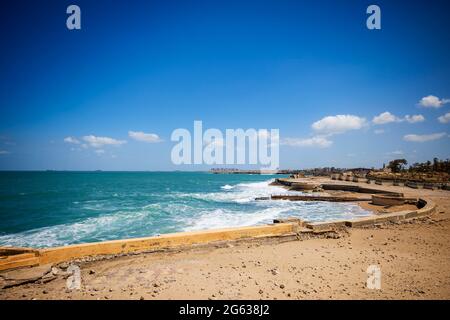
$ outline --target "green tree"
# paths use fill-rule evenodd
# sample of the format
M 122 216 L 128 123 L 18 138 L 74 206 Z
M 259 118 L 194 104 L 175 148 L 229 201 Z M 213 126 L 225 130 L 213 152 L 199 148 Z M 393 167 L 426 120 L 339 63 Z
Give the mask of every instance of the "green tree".
M 404 168 L 407 164 L 407 160 L 405 159 L 397 159 L 390 161 L 387 167 L 390 169 L 391 169 L 392 172 L 397 173 L 403 170 Z

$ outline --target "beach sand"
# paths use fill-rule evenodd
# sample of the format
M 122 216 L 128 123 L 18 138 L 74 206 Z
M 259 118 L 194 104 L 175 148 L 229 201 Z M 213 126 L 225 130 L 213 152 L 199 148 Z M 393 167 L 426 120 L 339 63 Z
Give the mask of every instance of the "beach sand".
M 221 248 L 209 247 L 174 253 L 159 253 L 135 255 L 84 263 L 80 264 L 82 279 L 82 290 L 66 290 L 66 281 L 62 276 L 44 284 L 32 283 L 0 290 L 0 299 L 450 299 L 450 199 L 448 191 L 419 190 L 401 187 L 372 186 L 393 191 L 404 192 L 406 196 L 427 198 L 433 200 L 438 206 L 436 212 L 431 217 L 400 224 L 383 225 L 366 229 L 348 229 L 348 233 L 342 233 L 339 238 L 317 238 L 299 241 L 264 243 L 235 243 Z M 376 264 L 381 267 L 381 290 L 367 289 L 366 284 L 368 266 Z

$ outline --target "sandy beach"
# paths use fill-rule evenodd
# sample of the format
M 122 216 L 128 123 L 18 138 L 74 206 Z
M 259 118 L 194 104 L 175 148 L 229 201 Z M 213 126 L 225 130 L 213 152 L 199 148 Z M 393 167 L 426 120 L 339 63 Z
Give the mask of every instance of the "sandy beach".
M 402 223 L 380 225 L 368 228 L 353 228 L 340 232 L 337 237 L 284 242 L 274 240 L 270 242 L 232 243 L 220 248 L 212 246 L 177 252 L 166 252 L 125 256 L 112 259 L 81 263 L 82 286 L 80 290 L 66 290 L 66 278 L 58 275 L 47 283 L 31 283 L 0 290 L 0 299 L 204 299 L 450 299 L 450 279 L 449 275 L 450 257 L 450 202 L 447 191 L 437 190 L 419 190 L 402 187 L 375 186 L 391 191 L 402 192 L 407 196 L 427 198 L 437 203 L 437 210 L 432 216 Z M 366 288 L 367 267 L 374 264 L 381 267 L 381 290 Z M 66 267 L 67 263 L 59 266 Z

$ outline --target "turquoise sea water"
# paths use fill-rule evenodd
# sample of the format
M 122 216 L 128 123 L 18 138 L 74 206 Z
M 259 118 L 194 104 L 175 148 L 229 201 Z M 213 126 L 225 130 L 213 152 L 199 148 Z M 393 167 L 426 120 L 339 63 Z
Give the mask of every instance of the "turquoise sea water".
M 46 247 L 88 242 L 148 236 L 167 233 L 228 227 L 254 225 L 270 223 L 274 218 L 296 216 L 311 221 L 322 221 L 363 216 L 369 214 L 356 205 L 352 204 L 317 202 L 255 201 L 253 198 L 273 194 L 290 193 L 281 188 L 267 185 L 277 176 L 267 175 L 248 175 L 224 174 L 217 175 L 204 172 L 0 172 L 0 245 Z

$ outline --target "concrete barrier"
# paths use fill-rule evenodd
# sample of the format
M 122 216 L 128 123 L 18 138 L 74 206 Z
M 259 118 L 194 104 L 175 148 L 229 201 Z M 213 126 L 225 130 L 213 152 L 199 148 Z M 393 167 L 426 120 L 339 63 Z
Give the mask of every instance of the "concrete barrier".
M 350 202 L 365 201 L 369 201 L 372 199 L 370 198 L 349 197 L 347 196 L 321 196 L 301 195 L 272 195 L 270 200 L 279 200 L 302 201 L 315 201 L 338 202 Z M 258 199 L 260 198 L 256 198 L 254 199 Z
M 369 217 L 365 217 L 354 219 L 350 221 L 346 221 L 345 223 L 347 227 L 360 227 L 364 226 L 373 225 L 375 222 L 375 216 L 367 216 Z
M 418 189 L 423 189 L 423 184 L 415 182 L 407 182 L 405 185 L 411 188 Z
M 345 222 L 348 227 L 356 227 L 354 228 L 361 227 L 372 226 L 376 224 L 379 224 L 389 222 L 397 222 L 406 219 L 405 214 L 409 211 L 401 211 L 403 212 L 386 213 L 388 214 L 377 215 L 366 217 L 356 219 L 349 221 Z
M 157 237 L 153 237 L 133 239 L 109 241 L 97 243 L 82 244 L 56 248 L 44 249 L 40 251 L 40 264 L 55 263 L 91 255 L 103 255 L 120 254 L 143 251 L 154 251 L 164 249 L 208 243 L 218 241 L 245 239 L 243 238 L 266 237 L 280 235 L 290 233 L 294 231 L 294 223 L 280 223 L 271 225 L 235 228 L 194 232 L 186 232 L 164 235 Z
M 289 190 L 294 190 L 301 191 L 305 190 L 308 191 L 316 189 L 321 186 L 319 185 L 321 184 L 317 184 L 306 182 L 292 182 Z
M 430 200 L 419 199 L 418 202 L 419 210 L 409 210 L 378 215 L 375 215 L 346 221 L 346 226 L 351 227 L 358 227 L 371 226 L 375 224 L 390 222 L 397 222 L 403 220 L 410 219 L 414 219 L 428 216 L 434 213 L 436 209 L 436 205 Z
M 36 253 L 39 251 L 38 250 L 30 248 L 18 247 L 0 247 L 0 259 L 3 257 L 8 256 L 26 253 Z
M 380 194 L 392 195 L 399 196 L 403 196 L 403 193 L 389 191 L 371 188 L 367 188 L 358 186 L 359 185 L 335 184 L 322 184 L 321 187 L 325 190 L 333 190 L 346 191 L 358 193 Z
M 15 254 L 7 256 L 4 256 L 0 257 L 0 271 L 12 269 L 22 267 L 28 267 L 35 266 L 39 265 L 40 260 L 36 253 L 21 253 L 19 254 Z
M 433 183 L 425 183 L 423 186 L 423 188 L 428 189 L 435 190 L 439 189 L 438 185 L 437 185 Z
M 338 220 L 340 221 L 324 222 L 319 222 L 307 223 L 305 224 L 307 228 L 311 229 L 314 231 L 334 230 L 340 229 L 346 226 L 346 221 L 342 220 Z
M 401 197 L 382 195 L 372 195 L 372 203 L 375 205 L 386 206 L 390 206 L 401 205 L 405 204 L 405 198 Z

